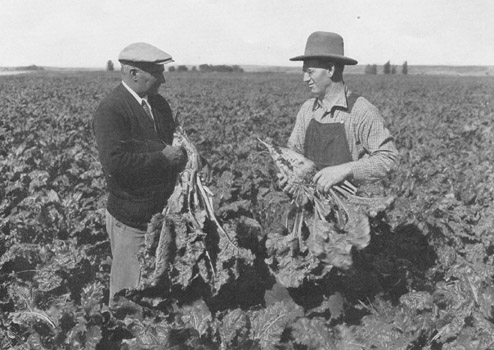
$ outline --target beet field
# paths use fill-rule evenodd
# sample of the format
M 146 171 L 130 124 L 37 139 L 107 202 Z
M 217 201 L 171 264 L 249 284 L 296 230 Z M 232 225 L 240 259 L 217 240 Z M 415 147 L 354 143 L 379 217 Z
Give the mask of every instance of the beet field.
M 166 281 L 154 290 L 121 292 L 115 305 L 108 307 L 108 284 L 111 259 L 110 246 L 104 227 L 105 184 L 89 122 L 98 103 L 119 81 L 119 73 L 97 72 L 65 73 L 44 72 L 0 78 L 0 349 L 144 349 L 263 350 L 280 349 L 313 350 L 326 349 L 453 350 L 494 349 L 494 77 L 348 75 L 345 80 L 352 90 L 366 97 L 381 110 L 402 157 L 399 170 L 381 183 L 379 194 L 369 190 L 368 195 L 395 196 L 394 206 L 370 220 L 370 241 L 365 247 L 348 249 L 344 264 L 324 267 L 303 264 L 303 252 L 287 251 L 273 257 L 272 244 L 276 237 L 283 235 L 282 219 L 291 200 L 276 187 L 276 170 L 272 160 L 257 138 L 285 146 L 300 106 L 309 96 L 300 74 L 264 73 L 170 73 L 160 93 L 166 96 L 186 132 L 214 169 L 210 188 L 217 219 L 238 245 L 231 245 L 206 223 L 195 233 L 179 232 Z M 153 265 L 153 250 L 143 256 L 143 273 Z M 285 291 L 273 287 L 277 279 L 288 283 Z M 341 253 L 335 249 L 331 256 L 339 259 Z M 339 232 L 337 239 L 345 239 L 346 232 Z M 150 231 L 161 224 L 157 218 Z

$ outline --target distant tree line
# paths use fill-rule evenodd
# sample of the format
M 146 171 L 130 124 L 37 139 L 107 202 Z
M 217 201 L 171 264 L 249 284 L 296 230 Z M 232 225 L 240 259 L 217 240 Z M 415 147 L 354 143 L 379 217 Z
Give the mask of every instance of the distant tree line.
M 396 65 L 392 65 L 390 61 L 387 61 L 383 66 L 383 74 L 396 74 L 397 70 Z M 378 74 L 378 71 L 376 63 L 372 65 L 368 64 L 365 68 L 365 74 Z M 402 65 L 401 74 L 406 75 L 408 74 L 408 65 L 406 60 Z
M 200 65 L 199 66 L 199 70 L 202 72 L 244 72 L 244 71 L 240 66 L 236 65 L 231 66 L 227 65 L 214 65 L 202 64 Z
M 365 74 L 372 74 L 376 75 L 377 73 L 377 65 L 375 64 L 372 65 L 368 64 L 365 69 Z
M 3 71 L 44 71 L 45 69 L 46 68 L 34 65 L 31 65 L 27 66 L 9 67 L 1 67 L 0 70 Z
M 194 72 L 199 70 L 201 72 L 245 72 L 240 66 L 236 65 L 216 65 L 202 64 L 197 67 L 193 65 L 190 70 Z M 189 68 L 185 65 L 180 65 L 176 67 L 171 65 L 168 69 L 169 72 L 188 72 Z
M 200 72 L 245 72 L 240 66 L 236 65 L 216 65 L 202 64 L 198 66 Z M 169 66 L 168 69 L 169 72 L 189 72 L 189 67 L 185 65 L 179 65 L 177 66 Z M 106 71 L 114 71 L 114 63 L 109 59 L 106 64 Z M 190 71 L 194 72 L 198 70 L 196 66 L 192 66 Z

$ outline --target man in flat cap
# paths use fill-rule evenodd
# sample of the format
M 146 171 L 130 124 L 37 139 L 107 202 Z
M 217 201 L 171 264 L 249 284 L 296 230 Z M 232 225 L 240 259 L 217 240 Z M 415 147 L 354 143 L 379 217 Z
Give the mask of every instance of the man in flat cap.
M 121 64 L 122 81 L 99 105 L 93 118 L 93 129 L 96 139 L 100 159 L 107 184 L 109 194 L 107 203 L 106 226 L 111 241 L 112 261 L 110 281 L 110 301 L 120 289 L 136 287 L 139 281 L 140 269 L 136 254 L 144 244 L 145 231 L 152 215 L 161 211 L 173 190 L 178 173 L 183 169 L 187 160 L 186 152 L 183 148 L 172 146 L 175 124 L 169 104 L 158 92 L 160 85 L 165 82 L 164 64 L 174 61 L 170 55 L 155 47 L 146 43 L 134 43 L 124 48 L 118 58 Z
M 317 31 L 311 34 L 307 40 L 305 54 L 289 59 L 293 61 L 303 61 L 304 81 L 308 86 L 313 97 L 303 104 L 297 116 L 295 125 L 288 142 L 289 147 L 298 151 L 315 162 L 319 170 L 313 178 L 319 192 L 327 193 L 332 186 L 343 182 L 355 190 L 351 183 L 362 184 L 382 179 L 397 167 L 399 158 L 393 139 L 377 109 L 367 100 L 349 90 L 343 80 L 344 65 L 356 65 L 357 61 L 344 55 L 343 37 L 335 33 Z M 283 177 L 280 183 L 286 192 L 291 193 L 291 187 Z

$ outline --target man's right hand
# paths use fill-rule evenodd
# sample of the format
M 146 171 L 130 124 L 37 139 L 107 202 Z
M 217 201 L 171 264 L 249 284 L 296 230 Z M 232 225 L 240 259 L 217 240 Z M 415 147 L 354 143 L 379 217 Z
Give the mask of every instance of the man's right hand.
M 187 153 L 184 147 L 179 146 L 175 146 L 167 145 L 162 151 L 162 153 L 166 158 L 169 165 L 176 170 L 181 171 L 185 168 L 187 161 Z

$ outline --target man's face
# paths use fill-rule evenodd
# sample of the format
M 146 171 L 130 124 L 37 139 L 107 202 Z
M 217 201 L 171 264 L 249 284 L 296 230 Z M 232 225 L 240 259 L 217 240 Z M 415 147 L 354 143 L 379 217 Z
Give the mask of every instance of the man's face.
M 165 83 L 164 72 L 164 65 L 155 65 L 147 67 L 140 68 L 136 68 L 135 79 L 136 89 L 136 93 L 141 96 L 158 94 L 159 87 L 163 83 Z
M 324 68 L 325 64 L 321 64 L 320 62 L 312 61 L 304 61 L 303 70 L 304 76 L 303 80 L 308 86 L 312 95 L 320 99 L 323 99 L 332 83 L 331 76 L 332 67 Z

